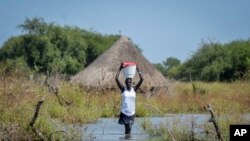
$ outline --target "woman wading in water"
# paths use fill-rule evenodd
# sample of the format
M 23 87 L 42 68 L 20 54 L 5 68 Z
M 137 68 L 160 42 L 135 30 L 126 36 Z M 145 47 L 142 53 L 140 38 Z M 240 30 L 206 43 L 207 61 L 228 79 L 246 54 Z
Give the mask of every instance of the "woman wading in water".
M 125 135 L 131 135 L 131 131 L 132 125 L 134 122 L 135 108 L 135 104 L 136 92 L 139 88 L 141 85 L 143 81 L 143 77 L 140 71 L 139 70 L 138 65 L 136 68 L 140 78 L 139 82 L 135 85 L 135 87 L 132 86 L 132 78 L 126 78 L 125 81 L 125 87 L 119 80 L 119 76 L 120 72 L 123 68 L 123 64 L 122 63 L 116 75 L 115 79 L 118 86 L 121 91 L 121 102 L 122 100 L 121 107 L 121 111 L 118 123 L 121 124 L 125 125 Z

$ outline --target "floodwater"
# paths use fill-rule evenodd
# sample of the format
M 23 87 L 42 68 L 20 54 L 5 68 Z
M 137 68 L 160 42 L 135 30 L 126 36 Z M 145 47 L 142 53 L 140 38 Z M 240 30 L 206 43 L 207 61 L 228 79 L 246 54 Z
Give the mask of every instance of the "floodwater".
M 169 129 L 170 129 L 175 126 L 183 128 L 188 130 L 192 130 L 191 129 L 194 124 L 197 127 L 202 124 L 208 121 L 210 117 L 210 115 L 204 114 L 171 114 L 165 117 L 153 117 L 139 118 L 135 118 L 135 122 L 132 127 L 131 136 L 127 137 L 124 133 L 125 130 L 123 125 L 118 124 L 118 118 L 103 118 L 99 119 L 96 123 L 84 125 L 83 128 L 83 136 L 82 140 L 85 141 L 126 141 L 130 140 L 135 141 L 144 141 L 149 139 L 150 138 L 141 127 L 142 122 L 151 122 L 153 126 L 157 126 L 161 124 L 167 125 Z M 200 132 L 202 131 L 198 128 L 196 129 L 192 128 L 196 132 Z

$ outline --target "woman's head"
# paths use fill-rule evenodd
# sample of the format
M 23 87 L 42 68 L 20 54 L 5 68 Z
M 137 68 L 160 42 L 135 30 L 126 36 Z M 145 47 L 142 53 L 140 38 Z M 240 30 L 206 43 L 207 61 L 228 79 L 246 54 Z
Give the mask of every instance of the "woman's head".
M 132 86 L 132 78 L 126 78 L 125 81 L 126 86 L 129 90 Z

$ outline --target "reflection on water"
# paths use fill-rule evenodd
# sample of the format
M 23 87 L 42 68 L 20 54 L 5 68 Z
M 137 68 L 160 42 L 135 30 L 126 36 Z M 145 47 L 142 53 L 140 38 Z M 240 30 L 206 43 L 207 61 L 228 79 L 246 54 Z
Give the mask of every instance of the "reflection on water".
M 198 125 L 208 121 L 209 117 L 209 115 L 201 114 L 172 114 L 174 115 L 169 115 L 165 117 L 153 117 L 139 118 L 135 118 L 135 123 L 132 127 L 131 136 L 128 136 L 124 134 L 125 130 L 123 125 L 118 124 L 118 118 L 103 118 L 99 119 L 96 123 L 84 125 L 83 127 L 84 131 L 83 136 L 83 141 L 126 141 L 124 140 L 142 141 L 146 140 L 150 137 L 142 130 L 141 123 L 144 121 L 148 121 L 152 123 L 154 125 L 158 125 L 163 123 L 167 123 L 168 128 L 170 128 L 174 126 L 180 126 L 181 128 L 185 128 L 190 131 L 192 127 L 191 123 L 192 124 Z M 196 132 L 199 132 L 199 129 L 197 129 Z
M 125 136 L 124 132 L 125 132 L 124 126 L 119 124 L 118 123 L 118 118 L 100 118 L 97 123 L 93 124 L 88 124 L 83 127 L 84 128 L 83 139 L 85 141 L 85 140 L 105 141 L 114 141 L 121 140 L 119 141 L 125 140 L 129 138 L 129 140 L 141 140 L 145 139 L 145 134 L 144 134 L 142 129 L 137 121 L 141 119 L 136 119 L 136 120 L 132 127 L 132 133 L 131 137 Z

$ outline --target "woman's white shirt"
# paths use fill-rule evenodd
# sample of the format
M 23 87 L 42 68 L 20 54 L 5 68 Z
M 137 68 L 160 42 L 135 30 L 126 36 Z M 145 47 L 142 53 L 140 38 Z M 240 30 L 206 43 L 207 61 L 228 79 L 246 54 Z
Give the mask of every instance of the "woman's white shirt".
M 122 94 L 121 93 L 122 98 L 122 102 L 121 111 L 122 113 L 128 116 L 131 116 L 135 114 L 135 101 L 136 95 L 134 90 L 132 87 L 130 91 L 125 87 L 125 88 Z

